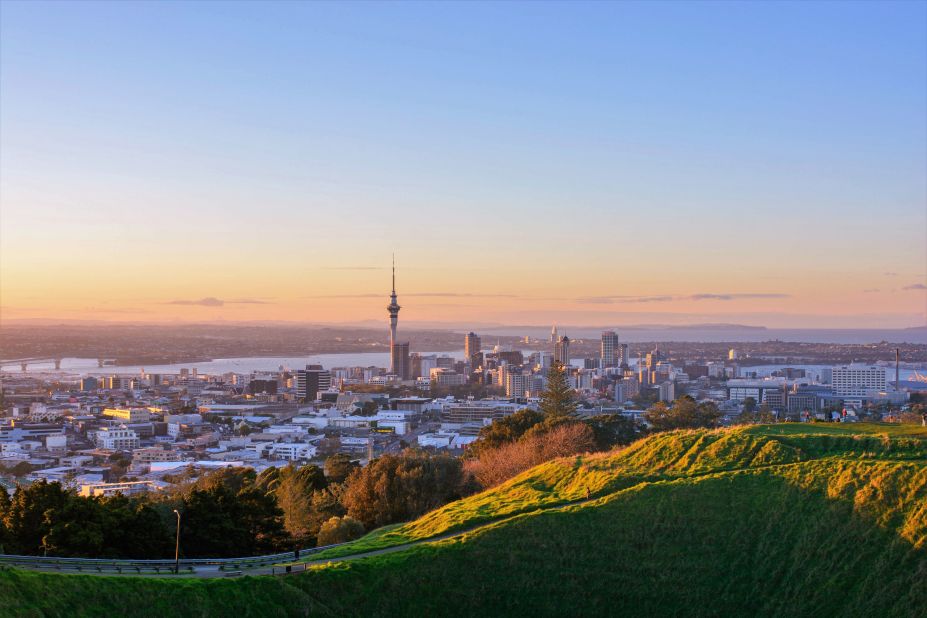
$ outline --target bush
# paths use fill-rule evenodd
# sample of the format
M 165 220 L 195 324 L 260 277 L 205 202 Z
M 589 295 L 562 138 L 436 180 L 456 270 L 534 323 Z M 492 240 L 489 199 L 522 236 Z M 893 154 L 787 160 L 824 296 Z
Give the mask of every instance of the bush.
M 322 524 L 318 536 L 318 546 L 324 546 L 347 542 L 361 537 L 365 532 L 364 525 L 359 521 L 349 516 L 341 517 L 335 517 L 331 518 Z
M 465 465 L 465 470 L 484 488 L 495 486 L 527 469 L 554 458 L 595 450 L 596 443 L 594 431 L 585 424 L 577 422 L 558 425 L 549 431 L 532 433 L 517 442 L 506 444 L 499 448 L 482 452 L 477 460 L 468 461 Z

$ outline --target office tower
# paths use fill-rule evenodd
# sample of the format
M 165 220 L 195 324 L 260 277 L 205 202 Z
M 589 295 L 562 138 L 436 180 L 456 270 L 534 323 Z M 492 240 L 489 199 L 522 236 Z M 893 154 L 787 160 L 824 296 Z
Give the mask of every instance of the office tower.
M 601 337 L 600 366 L 602 369 L 618 366 L 618 335 L 613 331 L 603 331 Z
M 736 349 L 732 347 L 729 351 L 728 356 L 728 360 L 731 361 L 736 361 L 738 358 L 738 353 Z
M 506 373 L 504 384 L 507 397 L 516 397 L 521 398 L 526 397 L 526 392 L 530 390 L 530 384 L 533 377 L 529 374 L 523 374 L 519 372 Z
M 552 363 L 553 356 L 551 352 L 542 351 L 537 354 L 537 369 L 546 372 L 550 367 Z
M 559 339 L 558 337 L 558 333 L 556 325 L 553 325 L 550 337 L 550 342 L 553 343 L 557 343 Z
M 658 344 L 654 349 L 654 350 L 648 353 L 646 357 L 646 367 L 651 371 L 655 371 L 657 364 L 662 360 L 664 360 L 664 355 L 659 351 Z
M 412 372 L 409 351 L 409 343 L 405 342 L 403 343 L 395 343 L 391 348 L 391 373 L 403 380 L 410 380 Z
M 465 356 L 468 361 L 470 361 L 472 366 L 478 366 L 478 363 L 473 363 L 473 357 L 480 353 L 481 349 L 481 339 L 477 334 L 470 332 L 465 337 Z
M 296 375 L 296 384 L 297 398 L 303 402 L 310 402 L 316 400 L 320 391 L 325 391 L 331 387 L 331 373 L 323 368 L 321 365 L 307 365 L 304 370 L 297 370 Z
M 565 366 L 570 366 L 570 361 L 569 348 L 570 340 L 566 335 L 562 337 L 560 337 L 555 347 L 554 356 L 555 361 Z
M 832 367 L 832 385 L 834 394 L 840 396 L 864 396 L 870 391 L 886 391 L 886 370 L 882 367 L 849 365 L 851 366 Z
M 629 347 L 627 343 L 619 345 L 619 365 L 624 368 L 629 367 Z
M 659 387 L 659 397 L 660 401 L 667 402 L 671 402 L 675 400 L 675 386 L 674 382 L 670 381 L 666 381 L 661 383 Z

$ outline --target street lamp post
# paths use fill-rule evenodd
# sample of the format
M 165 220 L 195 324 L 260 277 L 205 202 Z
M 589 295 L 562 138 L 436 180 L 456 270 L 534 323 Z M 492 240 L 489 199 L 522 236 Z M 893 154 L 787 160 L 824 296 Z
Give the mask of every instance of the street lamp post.
M 176 509 L 173 510 L 177 517 L 176 537 L 175 550 L 175 574 L 179 574 L 179 550 L 180 536 L 181 516 L 180 512 Z

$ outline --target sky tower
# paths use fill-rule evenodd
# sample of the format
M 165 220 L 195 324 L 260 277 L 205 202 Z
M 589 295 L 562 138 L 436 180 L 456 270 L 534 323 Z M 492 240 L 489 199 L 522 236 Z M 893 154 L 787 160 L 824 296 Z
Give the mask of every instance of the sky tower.
M 398 315 L 401 308 L 397 301 L 396 287 L 395 282 L 395 258 L 393 255 L 392 270 L 392 291 L 390 297 L 390 304 L 386 307 L 389 314 L 390 326 L 390 373 L 395 375 L 397 368 L 395 365 L 395 356 L 393 352 L 397 342 L 397 331 Z

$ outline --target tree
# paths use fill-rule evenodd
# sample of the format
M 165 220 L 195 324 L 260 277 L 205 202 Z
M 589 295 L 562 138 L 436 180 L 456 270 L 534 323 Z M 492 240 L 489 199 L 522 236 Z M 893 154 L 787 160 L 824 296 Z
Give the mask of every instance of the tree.
M 721 415 L 713 402 L 706 402 L 698 405 L 692 397 L 683 394 L 670 407 L 663 402 L 658 402 L 645 412 L 645 418 L 655 431 L 668 431 L 678 429 L 710 428 L 717 426 Z
M 323 472 L 318 466 L 309 465 L 299 468 L 289 465 L 280 470 L 277 484 L 274 493 L 278 505 L 283 513 L 283 525 L 287 532 L 296 539 L 303 539 L 309 535 L 312 527 L 312 517 L 311 504 L 313 493 L 318 490 L 325 488 L 328 484 Z
M 265 493 L 253 487 L 249 487 L 239 492 L 237 498 L 241 505 L 243 513 L 241 520 L 242 525 L 247 529 L 251 543 L 247 546 L 250 554 L 261 554 L 277 550 L 286 546 L 287 537 L 283 522 L 283 512 L 279 507 L 273 494 Z
M 548 372 L 546 389 L 541 394 L 540 411 L 550 420 L 569 417 L 575 413 L 577 406 L 574 390 L 570 386 L 567 379 L 566 369 L 562 363 L 554 362 Z
M 181 547 L 184 555 L 192 557 L 231 557 L 268 551 L 282 546 L 284 538 L 282 515 L 273 496 L 251 486 L 244 487 L 237 495 L 223 484 L 216 484 L 207 489 L 193 489 L 185 499 L 182 508 Z
M 43 553 L 45 537 L 49 531 L 47 512 L 53 516 L 63 509 L 72 496 L 56 482 L 52 483 L 42 480 L 25 487 L 18 486 L 13 496 L 5 518 L 6 529 L 8 537 L 7 552 L 26 555 L 35 555 Z
M 544 422 L 545 417 L 542 413 L 529 409 L 524 409 L 504 418 L 495 420 L 489 425 L 482 427 L 479 432 L 477 440 L 471 444 L 467 451 L 467 456 L 471 458 L 478 457 L 480 453 L 486 450 L 498 448 L 505 444 L 517 441 L 528 431 Z
M 325 459 L 324 466 L 324 473 L 330 483 L 343 483 L 350 475 L 355 470 L 360 467 L 356 461 L 352 461 L 351 457 L 344 453 L 337 453 Z
M 618 414 L 609 414 L 591 417 L 583 421 L 593 432 L 596 450 L 608 450 L 616 446 L 629 444 L 640 437 L 642 428 L 631 418 Z
M 757 404 L 756 398 L 751 397 L 746 397 L 743 402 L 743 412 L 747 414 L 751 414 L 755 411 Z
M 768 404 L 764 403 L 759 408 L 748 411 L 746 405 L 743 412 L 739 415 L 738 420 L 743 423 L 771 423 L 775 421 L 775 416 Z
M 5 521 L 11 505 L 11 500 L 9 495 L 4 487 L 0 485 L 0 553 L 6 553 L 5 548 L 8 536 L 8 534 Z
M 194 488 L 204 490 L 208 490 L 221 485 L 230 490 L 233 494 L 237 494 L 245 488 L 254 486 L 256 478 L 256 473 L 254 469 L 250 467 L 223 467 L 204 475 L 195 481 Z
M 318 542 L 319 546 L 324 546 L 347 542 L 362 537 L 365 531 L 364 525 L 359 521 L 349 516 L 343 517 L 333 517 L 326 521 L 321 527 L 318 536 Z
M 406 521 L 460 497 L 464 479 L 461 461 L 457 458 L 444 454 L 432 454 L 422 451 L 409 449 L 398 455 L 385 454 L 374 460 L 365 467 L 354 471 L 347 481 L 342 501 L 349 515 L 359 520 L 369 529 L 392 523 Z
M 59 509 L 46 511 L 44 515 L 47 532 L 43 538 L 43 546 L 51 555 L 74 557 L 102 557 L 106 555 L 101 552 L 107 530 L 105 513 L 99 501 L 93 498 L 71 498 Z

